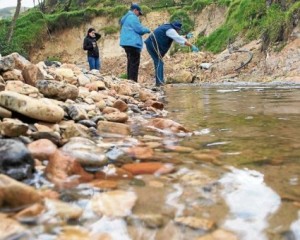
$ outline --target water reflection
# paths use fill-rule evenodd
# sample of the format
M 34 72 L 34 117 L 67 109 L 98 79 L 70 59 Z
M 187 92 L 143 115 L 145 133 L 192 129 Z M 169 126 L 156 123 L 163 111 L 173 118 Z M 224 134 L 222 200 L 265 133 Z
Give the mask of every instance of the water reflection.
M 299 218 L 296 214 L 297 208 L 293 203 L 299 206 L 300 198 L 299 178 L 300 174 L 300 140 L 299 136 L 300 128 L 300 97 L 299 86 L 272 86 L 266 85 L 254 86 L 221 86 L 206 87 L 194 86 L 175 86 L 166 88 L 169 117 L 181 123 L 187 128 L 195 131 L 194 137 L 182 140 L 181 145 L 200 150 L 207 149 L 220 151 L 222 155 L 222 164 L 237 167 L 232 172 L 224 176 L 221 181 L 226 185 L 223 195 L 230 209 L 230 214 L 223 224 L 228 228 L 236 231 L 243 235 L 243 239 L 291 239 L 285 237 L 284 232 L 293 233 L 293 239 L 300 239 L 299 233 L 300 229 Z M 246 168 L 254 171 L 238 170 Z
M 268 216 L 269 216 L 277 211 L 281 202 L 280 197 L 270 188 L 264 183 L 264 179 L 262 174 L 256 171 L 232 169 L 232 172 L 225 175 L 220 181 L 224 185 L 224 189 L 222 192 L 224 198 L 230 209 L 229 217 L 225 220 L 224 227 L 238 233 L 243 240 L 261 239 L 260 240 L 268 239 L 264 231 L 268 225 Z

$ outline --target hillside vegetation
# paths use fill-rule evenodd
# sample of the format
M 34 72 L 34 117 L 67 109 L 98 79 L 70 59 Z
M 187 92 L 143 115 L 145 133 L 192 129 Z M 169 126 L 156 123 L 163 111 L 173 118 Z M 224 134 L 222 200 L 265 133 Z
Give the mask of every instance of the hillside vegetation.
M 197 37 L 197 45 L 203 49 L 216 53 L 222 51 L 229 43 L 234 41 L 238 36 L 250 41 L 254 39 L 262 38 L 264 43 L 264 48 L 271 46 L 276 46 L 280 51 L 280 46 L 283 46 L 292 30 L 296 25 L 300 18 L 300 2 L 296 0 L 275 1 L 269 0 L 179 0 L 142 0 L 140 3 L 146 15 L 151 11 L 168 10 L 171 15 L 170 20 L 181 20 L 183 23 L 183 34 L 193 30 L 194 26 L 193 17 L 198 14 L 208 5 L 212 4 L 227 7 L 227 15 L 225 23 L 208 36 L 204 36 L 199 33 Z M 103 0 L 46 0 L 43 4 L 22 14 L 18 19 L 12 41 L 9 45 L 6 40 L 6 34 L 10 25 L 10 20 L 0 20 L 0 53 L 4 55 L 14 52 L 18 52 L 26 56 L 31 48 L 38 48 L 42 42 L 43 37 L 56 31 L 74 27 L 87 22 L 96 17 L 100 16 L 104 16 L 108 18 L 119 18 L 127 11 L 131 1 Z M 117 27 L 107 26 L 106 34 L 115 33 L 119 30 Z

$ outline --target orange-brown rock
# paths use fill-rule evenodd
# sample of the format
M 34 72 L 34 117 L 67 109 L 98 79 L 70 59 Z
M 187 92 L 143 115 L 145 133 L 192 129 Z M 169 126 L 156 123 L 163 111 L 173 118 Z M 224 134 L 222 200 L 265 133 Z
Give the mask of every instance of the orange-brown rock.
M 122 112 L 126 112 L 128 108 L 128 105 L 122 100 L 118 99 L 118 100 L 114 102 L 113 107 L 117 109 Z
M 143 159 L 141 160 L 151 159 L 153 157 L 154 153 L 153 149 L 149 147 L 143 147 L 135 146 L 126 150 L 126 153 L 131 157 L 137 159 Z
M 157 98 L 153 93 L 142 90 L 140 90 L 139 93 L 139 97 L 142 102 L 146 102 L 148 100 L 155 100 L 153 101 L 157 100 Z
M 156 119 L 152 119 L 149 123 L 149 126 L 151 126 L 164 130 L 169 130 L 176 133 L 179 132 L 190 132 L 187 129 L 180 124 L 172 120 L 168 119 L 158 118 L 154 118 Z
M 5 175 L 1 174 L 0 175 L 0 207 L 3 206 L 8 206 L 13 208 L 18 207 L 22 207 L 39 202 L 43 199 L 41 197 L 35 189 L 23 183 L 17 181 Z
M 96 179 L 89 183 L 91 185 L 97 188 L 104 189 L 116 189 L 118 187 L 118 183 L 117 181 L 109 180 L 101 180 Z
M 40 69 L 35 65 L 33 64 L 29 64 L 25 66 L 22 72 L 23 77 L 26 83 L 32 86 L 36 86 L 35 85 L 38 80 L 43 80 L 44 78 L 44 76 Z
M 128 125 L 121 123 L 112 122 L 104 121 L 99 121 L 97 125 L 97 130 L 101 133 L 108 133 L 124 135 L 128 135 L 132 132 L 131 131 Z
M 120 111 L 116 108 L 112 107 L 105 107 L 102 111 L 103 114 L 110 114 L 111 113 L 118 112 Z
M 164 104 L 160 102 L 149 99 L 149 101 L 148 99 L 145 103 L 145 107 L 152 107 L 156 109 L 162 110 L 164 108 Z
M 74 186 L 79 183 L 91 181 L 93 179 L 93 175 L 86 172 L 81 166 L 74 158 L 59 150 L 57 150 L 50 158 L 45 173 L 47 178 L 58 186 L 63 188 L 66 187 L 66 188 Z
M 147 162 L 143 163 L 139 163 L 125 164 L 121 167 L 124 169 L 129 172 L 130 172 L 134 175 L 145 174 L 166 174 L 171 172 L 174 170 L 174 166 L 171 164 L 167 164 L 156 162 Z
M 20 219 L 32 217 L 36 217 L 41 214 L 44 210 L 45 209 L 43 205 L 41 203 L 37 203 L 30 206 L 19 212 L 15 215 L 14 216 L 15 219 Z
M 49 159 L 56 151 L 57 150 L 57 146 L 47 139 L 41 139 L 31 143 L 27 146 L 29 150 L 33 157 L 33 158 L 37 158 L 39 160 L 49 160 Z
M 104 114 L 104 116 L 107 120 L 108 121 L 112 122 L 125 123 L 128 119 L 128 115 L 126 113 L 120 112 L 112 112 L 114 113 Z

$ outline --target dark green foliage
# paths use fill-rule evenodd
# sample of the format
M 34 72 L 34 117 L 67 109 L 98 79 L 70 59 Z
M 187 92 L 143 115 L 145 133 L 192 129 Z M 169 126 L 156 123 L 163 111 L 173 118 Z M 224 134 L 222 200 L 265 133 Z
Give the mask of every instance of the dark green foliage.
M 205 7 L 213 2 L 213 0 L 197 0 L 193 2 L 192 7 L 193 11 L 196 12 L 201 12 Z
M 182 23 L 182 27 L 181 34 L 186 34 L 192 30 L 194 26 L 194 22 L 191 20 L 190 16 L 186 11 L 182 10 L 178 10 L 174 12 L 170 19 L 170 22 L 175 21 L 180 21 Z
M 23 15 L 17 20 L 15 29 L 11 44 L 7 44 L 6 39 L 6 35 L 10 22 L 6 21 L 0 21 L 1 28 L 0 35 L 0 51 L 2 55 L 6 55 L 12 52 L 18 52 L 23 55 L 27 56 L 27 49 L 28 49 L 34 46 L 38 46 L 42 41 L 42 37 L 47 31 L 47 26 L 46 21 L 42 13 L 39 11 L 34 10 Z
M 105 35 L 108 35 L 113 34 L 119 32 L 120 29 L 119 26 L 107 26 L 101 29 L 101 31 L 103 31 Z

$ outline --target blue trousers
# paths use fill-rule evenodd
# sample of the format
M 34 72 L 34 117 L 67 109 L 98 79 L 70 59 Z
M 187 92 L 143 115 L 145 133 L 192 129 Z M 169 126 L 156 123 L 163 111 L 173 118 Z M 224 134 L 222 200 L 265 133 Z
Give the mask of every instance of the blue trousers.
M 150 42 L 151 43 L 146 43 L 147 50 L 153 60 L 155 69 L 155 72 L 156 86 L 159 86 L 164 84 L 164 63 L 160 57 L 158 55 L 157 51 L 154 47 L 152 43 Z
M 90 67 L 90 71 L 91 70 L 95 69 L 100 70 L 100 60 L 98 56 L 98 58 L 94 57 L 90 57 L 89 55 L 88 60 L 88 62 Z

